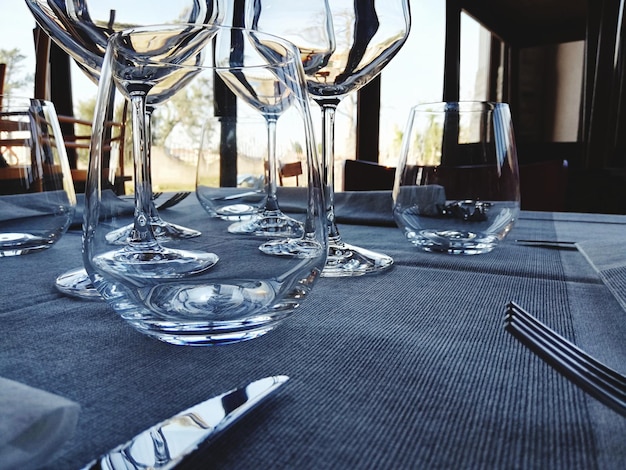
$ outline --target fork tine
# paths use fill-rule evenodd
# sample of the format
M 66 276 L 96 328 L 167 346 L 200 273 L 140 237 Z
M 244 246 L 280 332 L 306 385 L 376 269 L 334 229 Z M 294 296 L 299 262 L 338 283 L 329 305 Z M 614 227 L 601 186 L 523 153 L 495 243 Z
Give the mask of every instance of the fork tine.
M 509 316 L 516 318 L 526 323 L 556 345 L 565 349 L 571 354 L 589 366 L 597 369 L 607 376 L 607 380 L 613 383 L 618 387 L 622 387 L 626 388 L 626 377 L 586 353 L 573 344 L 518 305 L 510 302 L 507 312 Z
M 178 192 L 158 206 L 157 206 L 156 210 L 161 210 L 169 208 L 177 204 L 183 200 L 188 196 L 189 196 L 190 192 Z
M 626 402 L 623 397 L 619 397 L 612 389 L 599 385 L 588 378 L 580 374 L 576 369 L 572 368 L 571 364 L 560 357 L 554 354 L 549 350 L 544 348 L 528 335 L 526 331 L 522 331 L 523 326 L 518 323 L 508 323 L 505 328 L 525 345 L 565 377 L 584 391 L 620 414 L 626 417 Z
M 509 303 L 505 320 L 505 329 L 536 354 L 571 381 L 592 396 L 622 415 L 626 417 L 626 394 L 623 386 L 612 385 L 613 380 L 607 380 L 607 375 L 603 370 L 592 366 L 595 360 L 585 365 L 580 362 L 580 356 L 573 356 L 561 348 L 562 343 L 556 343 L 552 337 L 545 335 L 543 330 L 536 327 L 532 328 L 530 324 L 522 322 L 520 317 Z M 588 356 L 580 350 L 584 356 Z M 569 343 L 573 348 L 577 348 Z M 537 320 L 539 324 L 544 325 Z
M 626 398 L 623 385 L 607 374 L 602 370 L 597 368 L 580 357 L 573 355 L 568 351 L 562 348 L 562 344 L 554 341 L 549 337 L 545 335 L 543 331 L 532 326 L 524 322 L 520 317 L 510 317 L 507 322 L 507 326 L 511 326 L 526 336 L 528 340 L 533 342 L 533 346 L 544 350 L 560 363 L 567 366 L 579 374 L 603 387 L 610 389 L 613 393 L 624 396 Z

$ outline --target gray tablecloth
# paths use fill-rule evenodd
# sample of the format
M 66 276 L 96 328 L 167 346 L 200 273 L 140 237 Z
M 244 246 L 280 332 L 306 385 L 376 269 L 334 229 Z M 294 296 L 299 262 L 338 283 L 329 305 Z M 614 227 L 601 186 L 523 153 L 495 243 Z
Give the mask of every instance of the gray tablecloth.
M 239 344 L 206 348 L 177 347 L 149 339 L 127 326 L 106 304 L 65 298 L 52 287 L 55 276 L 81 263 L 79 231 L 69 231 L 51 250 L 28 256 L 2 259 L 0 375 L 68 398 L 82 405 L 77 430 L 48 469 L 76 468 L 160 420 L 213 395 L 268 375 L 285 374 L 292 378 L 279 392 L 230 429 L 194 461 L 204 468 L 626 468 L 626 420 L 589 397 L 532 354 L 503 329 L 504 304 L 513 299 L 574 342 L 622 372 L 626 372 L 626 313 L 614 294 L 621 292 L 618 283 L 607 284 L 606 257 L 592 251 L 615 242 L 609 259 L 626 263 L 626 217 L 524 212 L 506 242 L 489 254 L 465 257 L 421 253 L 408 244 L 384 207 L 391 199 L 389 193 L 338 195 L 337 205 L 344 240 L 392 255 L 395 267 L 382 275 L 340 279 L 321 279 L 300 309 L 283 326 L 263 337 Z M 161 214 L 168 220 L 190 226 L 204 213 L 193 197 Z M 579 251 L 530 247 L 514 243 L 517 238 L 564 239 L 579 242 Z

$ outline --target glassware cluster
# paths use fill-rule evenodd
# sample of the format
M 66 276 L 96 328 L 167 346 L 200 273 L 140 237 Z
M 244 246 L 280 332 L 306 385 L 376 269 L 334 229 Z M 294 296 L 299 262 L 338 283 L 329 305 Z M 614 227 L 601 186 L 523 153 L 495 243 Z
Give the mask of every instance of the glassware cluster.
M 262 335 L 292 313 L 320 276 L 341 277 L 380 273 L 394 265 L 390 256 L 344 243 L 335 222 L 334 191 L 335 112 L 342 99 L 375 78 L 405 43 L 410 27 L 409 0 L 394 0 L 383 4 L 342 0 L 313 0 L 304 4 L 283 0 L 247 0 L 234 4 L 212 0 L 181 0 L 158 6 L 162 25 L 143 26 L 142 6 L 154 10 L 153 1 L 130 5 L 121 0 L 88 3 L 81 0 L 25 0 L 41 27 L 71 56 L 98 87 L 85 200 L 83 251 L 85 270 L 70 271 L 56 279 L 58 289 L 88 299 L 100 294 L 119 314 L 141 332 L 170 343 L 199 345 L 237 341 Z M 202 137 L 197 147 L 196 204 L 210 215 L 190 228 L 162 220 L 153 201 L 152 174 L 152 125 L 162 104 L 193 90 L 195 111 L 204 116 Z M 134 174 L 134 213 L 121 209 L 103 180 L 105 123 L 122 101 L 131 109 Z M 263 144 L 258 146 L 262 168 L 249 175 L 242 175 L 243 143 L 261 122 L 264 130 Z M 321 137 L 322 161 L 318 160 L 308 98 L 319 104 L 322 116 Z M 279 159 L 279 136 L 288 135 L 297 159 L 285 166 Z M 300 181 L 292 188 L 278 188 L 278 179 L 295 175 Z
M 149 9 L 151 22 L 168 23 L 174 21 L 197 24 L 213 24 L 220 23 L 224 11 L 217 0 L 180 0 L 162 3 L 156 8 L 152 0 L 135 0 L 131 2 L 124 0 L 106 0 L 95 2 L 86 2 L 82 0 L 26 0 L 27 5 L 41 28 L 66 52 L 75 60 L 78 65 L 95 84 L 99 81 L 102 62 L 110 35 L 129 27 L 144 24 L 146 20 L 145 12 Z M 69 271 L 59 276 L 56 281 L 56 286 L 62 293 L 86 299 L 95 299 L 99 297 L 84 269 L 80 268 Z M 158 239 L 163 241 L 195 237 L 200 234 L 197 230 L 170 223 L 162 219 L 152 201 L 150 201 L 149 221 Z M 113 243 L 124 244 L 133 227 L 129 225 L 117 229 L 109 234 L 109 238 Z M 146 106 L 146 115 L 148 134 L 153 106 Z M 150 158 L 145 163 L 145 179 L 151 179 Z
M 120 315 L 139 331 L 164 341 L 176 344 L 202 345 L 237 341 L 253 338 L 269 331 L 286 318 L 300 305 L 320 275 L 327 255 L 327 232 L 319 164 L 313 143 L 312 126 L 299 55 L 290 43 L 264 33 L 228 27 L 173 24 L 129 29 L 111 36 L 101 71 L 91 147 L 83 248 L 84 264 L 97 290 Z M 240 100 L 262 114 L 268 112 L 265 103 L 280 102 L 296 110 L 292 124 L 306 144 L 307 164 L 306 188 L 302 193 L 304 210 L 299 221 L 304 230 L 301 238 L 286 239 L 294 243 L 305 242 L 308 249 L 295 251 L 283 256 L 269 256 L 259 249 L 260 239 L 254 234 L 236 236 L 226 230 L 231 222 L 218 217 L 198 218 L 197 223 L 201 233 L 198 237 L 162 243 L 157 240 L 148 221 L 151 187 L 145 176 L 147 129 L 144 108 L 148 103 L 158 104 L 179 94 L 204 90 L 191 105 L 205 115 L 205 142 L 220 138 L 222 132 L 206 125 L 215 123 L 215 81 L 223 79 Z M 121 99 L 130 100 L 133 110 L 133 127 L 136 197 L 132 234 L 124 246 L 112 245 L 107 239 L 107 233 L 129 223 L 129 215 L 109 206 L 100 185 L 101 155 L 104 125 L 111 106 Z M 199 201 L 188 209 L 202 211 Z

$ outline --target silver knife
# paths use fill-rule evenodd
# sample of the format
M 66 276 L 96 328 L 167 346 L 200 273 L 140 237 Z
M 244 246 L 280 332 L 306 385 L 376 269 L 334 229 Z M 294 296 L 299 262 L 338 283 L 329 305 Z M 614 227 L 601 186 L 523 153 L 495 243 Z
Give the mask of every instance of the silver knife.
M 265 398 L 289 379 L 284 375 L 264 378 L 251 383 L 244 387 L 238 388 L 204 401 L 142 432 L 126 443 L 117 447 L 86 465 L 83 469 L 137 470 L 142 469 L 172 469 L 208 438 L 223 430 Z

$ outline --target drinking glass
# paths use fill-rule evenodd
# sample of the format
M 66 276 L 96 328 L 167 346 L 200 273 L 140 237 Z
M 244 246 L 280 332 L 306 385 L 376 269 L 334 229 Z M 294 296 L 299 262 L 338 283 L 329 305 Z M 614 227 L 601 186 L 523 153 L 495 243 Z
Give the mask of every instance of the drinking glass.
M 50 247 L 60 239 L 71 223 L 74 215 L 76 200 L 68 161 L 61 132 L 53 103 L 43 100 L 5 96 L 0 96 L 0 257 L 19 255 L 36 252 Z
M 284 214 L 280 208 L 277 195 L 278 165 L 276 151 L 276 131 L 278 119 L 290 108 L 295 97 L 290 87 L 289 80 L 284 78 L 280 67 L 253 67 L 237 69 L 225 67 L 218 69 L 219 77 L 233 93 L 261 114 L 266 121 L 267 135 L 267 178 L 265 203 L 263 209 L 248 220 L 237 222 L 228 227 L 228 232 L 236 234 L 250 234 L 266 237 L 300 237 L 304 234 L 302 223 Z M 240 61 L 242 57 L 245 66 L 244 41 L 236 41 L 233 48 L 230 42 L 218 41 L 218 45 L 225 45 L 230 50 L 217 52 L 217 66 L 229 65 L 235 56 Z M 271 46 L 263 43 L 263 37 L 253 37 L 256 42 L 255 55 L 264 54 L 271 55 Z
M 109 268 L 128 275 L 160 278 L 188 276 L 210 268 L 217 262 L 217 256 L 211 253 L 165 248 L 156 237 L 154 228 L 150 222 L 152 207 L 152 189 L 148 166 L 149 156 L 149 139 L 146 107 L 158 105 L 170 98 L 189 83 L 198 72 L 193 66 L 201 64 L 206 47 L 217 31 L 214 26 L 200 27 L 192 25 L 166 26 L 136 28 L 111 36 L 107 49 L 110 58 L 106 65 L 111 68 L 101 70 L 101 84 L 113 81 L 116 87 L 129 102 L 131 107 L 135 192 L 135 208 L 132 229 L 124 247 L 101 256 L 100 261 L 110 263 Z M 111 100 L 112 87 L 99 86 L 97 101 Z M 103 123 L 110 112 L 109 106 L 104 106 L 108 114 L 95 117 Z M 105 238 L 111 244 L 110 231 Z M 187 68 L 175 66 L 180 64 L 191 66 Z M 154 61 L 159 66 L 152 66 L 149 61 Z
M 150 22 L 164 23 L 174 21 L 201 24 L 219 24 L 223 16 L 223 9 L 218 0 L 178 0 L 160 3 L 156 9 L 152 0 L 108 0 L 87 2 L 83 0 L 26 0 L 27 5 L 38 23 L 51 38 L 74 59 L 80 68 L 97 84 L 108 39 L 114 33 L 130 26 L 145 24 L 147 20 L 146 11 L 150 11 Z M 64 293 L 87 299 L 98 298 L 84 269 L 77 269 L 63 274 L 56 279 L 56 287 Z M 151 200 L 149 220 L 160 242 L 198 236 L 197 230 L 163 221 Z M 109 234 L 109 240 L 113 243 L 124 244 L 133 227 L 129 225 Z M 147 106 L 147 132 L 150 136 L 150 117 L 154 109 L 153 106 Z M 146 178 L 151 178 L 149 157 L 146 164 Z M 151 140 L 147 139 L 148 152 L 149 156 Z
M 246 7 L 246 26 L 283 37 L 298 46 L 306 75 L 309 94 L 322 109 L 322 150 L 324 170 L 324 182 L 329 230 L 329 254 L 323 276 L 328 277 L 356 276 L 379 272 L 390 268 L 394 262 L 391 257 L 345 243 L 341 237 L 335 221 L 334 202 L 334 124 L 336 109 L 341 100 L 349 93 L 357 90 L 374 78 L 396 54 L 405 42 L 410 28 L 410 17 L 408 0 L 393 0 L 386 2 L 359 2 L 352 0 L 312 0 L 303 5 L 287 0 L 248 0 Z
M 289 316 L 302 302 L 320 275 L 327 253 L 327 237 L 319 163 L 315 152 L 308 105 L 301 66 L 294 46 L 281 39 L 253 31 L 234 28 L 175 24 L 134 28 L 111 36 L 102 69 L 95 114 L 86 197 L 85 230 L 83 240 L 83 255 L 85 266 L 96 288 L 113 309 L 140 332 L 169 343 L 199 345 L 233 342 L 256 337 L 269 331 Z M 187 94 L 189 107 L 179 112 L 203 117 L 201 121 L 187 124 L 196 128 L 206 128 L 219 110 L 214 93 L 216 79 L 229 74 L 247 77 L 248 87 L 237 89 L 238 97 L 249 103 L 249 93 L 256 89 L 254 77 L 264 76 L 268 71 L 294 94 L 290 105 L 300 111 L 291 123 L 306 134 L 308 201 L 305 223 L 308 243 L 317 243 L 317 249 L 288 256 L 268 256 L 259 249 L 258 237 L 234 236 L 226 230 L 231 222 L 218 217 L 198 217 L 203 211 L 197 199 L 184 200 L 186 220 L 193 218 L 201 230 L 200 237 L 176 241 L 175 248 L 158 246 L 151 233 L 151 226 L 139 220 L 146 211 L 150 189 L 148 184 L 139 185 L 134 225 L 138 236 L 123 247 L 112 246 L 105 238 L 110 231 L 128 223 L 130 217 L 101 210 L 104 203 L 97 176 L 102 164 L 101 151 L 105 118 L 112 94 L 121 94 L 131 101 L 139 137 L 134 146 L 137 166 L 136 180 L 143 182 L 141 161 L 145 159 L 142 104 L 146 102 L 163 100 Z M 192 257 L 203 255 L 216 263 L 203 269 L 185 270 L 193 264 Z M 212 37 L 212 41 L 200 49 L 192 45 Z M 280 86 L 271 88 L 282 94 Z
M 457 254 L 480 254 L 492 251 L 512 228 L 520 210 L 520 199 L 517 157 L 510 111 L 507 103 L 481 102 L 444 102 L 418 105 L 412 108 L 405 131 L 393 192 L 393 211 L 396 222 L 411 243 L 424 251 Z

